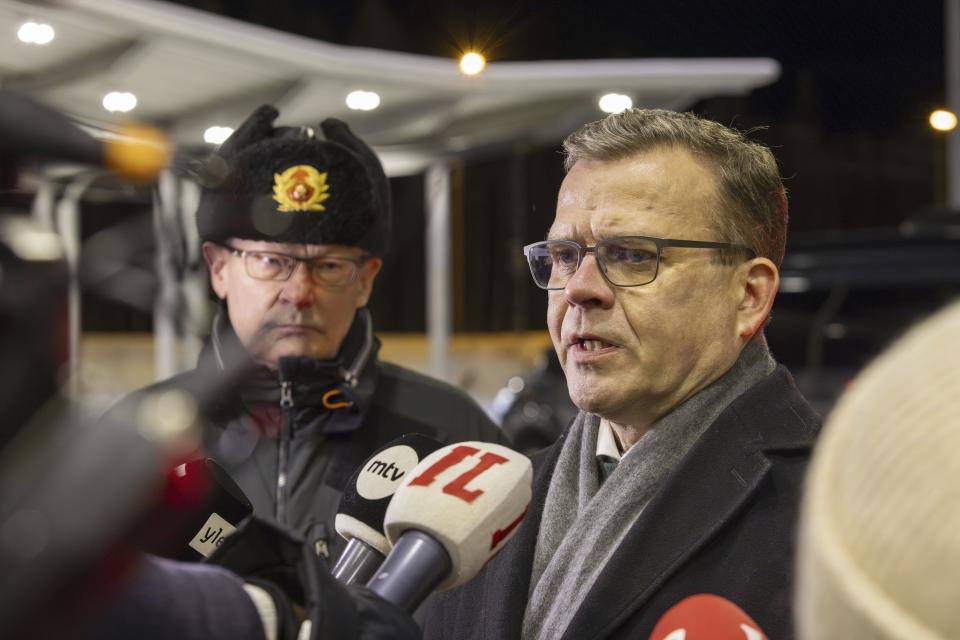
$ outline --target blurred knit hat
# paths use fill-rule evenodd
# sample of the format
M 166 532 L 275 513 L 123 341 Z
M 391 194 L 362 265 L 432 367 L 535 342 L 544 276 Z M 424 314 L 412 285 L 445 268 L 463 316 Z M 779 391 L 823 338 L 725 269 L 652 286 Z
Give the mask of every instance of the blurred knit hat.
M 917 327 L 868 367 L 855 381 L 828 420 L 812 460 L 801 521 L 796 613 L 799 636 L 802 640 L 864 639 L 914 640 L 960 638 L 960 304 L 955 304 Z
M 389 184 L 376 154 L 341 121 L 330 118 L 319 123 L 322 136 L 307 127 L 273 127 L 278 111 L 271 106 L 263 105 L 243 123 L 208 161 L 197 216 L 198 231 L 202 240 L 222 241 L 230 237 L 288 243 L 315 244 L 338 244 L 359 247 L 375 255 L 383 255 L 388 251 L 391 216 Z

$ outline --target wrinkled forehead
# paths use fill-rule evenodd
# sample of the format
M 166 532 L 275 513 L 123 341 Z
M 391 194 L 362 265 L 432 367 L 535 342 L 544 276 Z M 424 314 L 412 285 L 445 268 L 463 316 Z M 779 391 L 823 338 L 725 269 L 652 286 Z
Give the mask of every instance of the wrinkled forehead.
M 590 242 L 607 237 L 630 235 L 649 235 L 656 236 L 662 233 L 661 226 L 650 220 L 627 211 L 605 212 L 594 212 L 579 210 L 559 210 L 546 235 L 546 239 L 567 239 Z
M 669 149 L 663 149 L 615 161 L 579 161 L 566 176 L 558 193 L 556 215 L 548 234 L 549 239 L 571 239 L 590 242 L 607 237 L 627 235 L 643 235 L 692 239 L 713 237 L 711 231 L 715 219 L 716 183 L 712 170 L 686 152 Z

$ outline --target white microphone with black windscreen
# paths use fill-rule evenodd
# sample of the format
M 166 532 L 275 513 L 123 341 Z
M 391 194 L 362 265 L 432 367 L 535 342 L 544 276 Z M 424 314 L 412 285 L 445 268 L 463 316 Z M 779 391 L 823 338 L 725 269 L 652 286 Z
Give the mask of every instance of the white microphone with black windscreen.
M 394 493 L 408 473 L 416 467 L 422 459 L 442 446 L 440 442 L 420 434 L 407 434 L 382 447 L 369 457 L 354 473 L 349 480 L 342 496 L 335 522 L 336 531 L 349 542 L 338 559 L 332 571 L 333 576 L 345 584 L 363 584 L 372 577 L 389 552 L 390 546 L 383 532 L 384 518 L 389 504 Z
M 429 455 L 402 481 L 388 507 L 385 519 L 385 534 L 393 549 L 367 586 L 378 595 L 408 611 L 412 611 L 434 590 L 445 590 L 462 584 L 474 576 L 504 545 L 516 531 L 527 511 L 531 496 L 532 467 L 528 458 L 504 446 L 482 442 L 463 442 L 444 447 Z

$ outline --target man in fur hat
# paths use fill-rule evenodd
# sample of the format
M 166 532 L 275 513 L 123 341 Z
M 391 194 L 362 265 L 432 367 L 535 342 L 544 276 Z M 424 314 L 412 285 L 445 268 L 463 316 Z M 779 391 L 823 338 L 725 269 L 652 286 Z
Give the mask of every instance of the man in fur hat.
M 390 221 L 389 185 L 376 155 L 339 120 L 325 119 L 318 130 L 272 126 L 279 112 L 263 105 L 224 144 L 209 164 L 211 171 L 198 209 L 198 227 L 213 289 L 220 301 L 219 312 L 196 368 L 150 389 L 179 388 L 198 394 L 207 423 L 206 452 L 224 466 L 253 504 L 255 514 L 275 520 L 305 538 L 323 556 L 336 560 L 344 543 L 332 528 L 342 490 L 353 471 L 378 448 L 406 433 L 421 433 L 445 442 L 476 440 L 505 442 L 501 432 L 467 394 L 449 385 L 377 359 L 378 344 L 366 306 L 389 243 Z M 250 370 L 235 383 L 229 382 L 234 374 Z

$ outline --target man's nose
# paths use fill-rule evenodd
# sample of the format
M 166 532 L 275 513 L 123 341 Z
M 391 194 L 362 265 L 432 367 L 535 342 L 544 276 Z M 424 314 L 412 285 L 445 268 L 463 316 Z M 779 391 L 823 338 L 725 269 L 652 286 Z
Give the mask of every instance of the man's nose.
M 564 296 L 569 304 L 575 306 L 595 306 L 607 308 L 612 305 L 615 298 L 613 288 L 604 277 L 594 255 L 587 254 L 584 258 L 578 269 L 571 277 L 564 290 Z
M 281 295 L 281 299 L 285 302 L 294 306 L 299 309 L 307 307 L 313 304 L 316 298 L 316 287 L 309 269 L 307 265 L 303 263 L 298 263 L 288 280 L 284 282 L 284 286 Z

